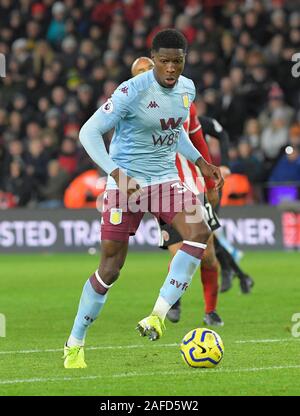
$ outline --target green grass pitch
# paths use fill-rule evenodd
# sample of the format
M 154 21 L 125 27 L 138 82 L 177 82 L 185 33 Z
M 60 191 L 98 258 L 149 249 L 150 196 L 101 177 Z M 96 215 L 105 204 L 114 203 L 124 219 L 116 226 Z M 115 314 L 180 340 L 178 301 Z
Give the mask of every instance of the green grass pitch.
M 67 370 L 63 368 L 62 351 L 63 345 L 71 329 L 82 287 L 86 279 L 97 267 L 99 258 L 87 254 L 27 255 L 1 255 L 1 270 L 0 313 L 6 316 L 6 337 L 0 337 L 0 395 L 54 395 L 133 396 L 192 395 L 196 396 L 223 395 L 300 395 L 300 338 L 291 336 L 292 315 L 300 312 L 300 270 L 299 253 L 268 252 L 255 252 L 247 253 L 241 264 L 255 278 L 255 285 L 252 295 L 242 295 L 239 291 L 238 280 L 234 279 L 233 289 L 219 296 L 218 311 L 226 323 L 223 328 L 215 328 L 222 338 L 225 346 L 224 358 L 215 369 L 193 369 L 186 367 L 181 358 L 178 346 L 183 336 L 191 329 L 202 326 L 203 308 L 202 290 L 198 272 L 194 277 L 193 282 L 183 299 L 182 319 L 178 324 L 167 323 L 167 330 L 161 340 L 152 343 L 138 336 L 135 327 L 138 321 L 149 314 L 165 276 L 169 258 L 165 252 L 149 253 L 130 253 L 120 278 L 110 292 L 108 300 L 102 314 L 89 330 L 86 352 L 87 369 Z

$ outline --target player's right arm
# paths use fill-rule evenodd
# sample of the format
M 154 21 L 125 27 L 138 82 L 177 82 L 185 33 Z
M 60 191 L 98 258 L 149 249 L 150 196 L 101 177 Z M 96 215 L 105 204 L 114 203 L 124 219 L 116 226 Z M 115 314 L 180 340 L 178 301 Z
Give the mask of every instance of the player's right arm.
M 112 176 L 120 190 L 129 196 L 140 188 L 135 180 L 127 176 L 116 164 L 109 155 L 106 150 L 103 138 L 103 134 L 107 132 L 117 125 L 128 113 L 132 100 L 135 95 L 133 90 L 130 95 L 128 86 L 121 84 L 109 100 L 108 100 L 90 117 L 82 127 L 79 133 L 79 137 L 80 141 L 92 160 L 108 174 Z M 126 92 L 122 92 L 122 88 Z

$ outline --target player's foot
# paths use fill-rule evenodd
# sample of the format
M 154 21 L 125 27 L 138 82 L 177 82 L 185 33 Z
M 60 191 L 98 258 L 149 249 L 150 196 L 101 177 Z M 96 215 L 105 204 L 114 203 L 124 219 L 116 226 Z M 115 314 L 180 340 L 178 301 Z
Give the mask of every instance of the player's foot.
M 168 312 L 166 316 L 171 322 L 175 323 L 179 322 L 180 318 L 181 309 L 180 306 L 180 300 L 178 300 L 171 308 Z
M 140 332 L 140 336 L 146 336 L 152 341 L 154 341 L 160 338 L 165 328 L 164 321 L 163 323 L 162 319 L 155 315 L 151 315 L 138 322 L 136 329 Z
M 64 357 L 63 355 L 64 361 L 64 367 L 68 369 L 73 368 L 86 368 L 87 366 L 84 359 L 84 349 L 82 346 L 78 346 L 68 347 L 66 344 L 64 347 Z
M 244 275 L 240 280 L 240 287 L 241 291 L 243 294 L 247 294 L 251 292 L 252 287 L 254 286 L 254 280 L 248 275 Z
M 216 312 L 217 311 L 213 311 L 209 313 L 206 313 L 203 319 L 203 321 L 206 325 L 213 326 L 223 326 L 224 324 L 224 323 L 220 317 Z
M 234 272 L 230 269 L 223 269 L 225 270 L 221 270 L 221 283 L 220 292 L 222 293 L 227 291 L 231 288 L 232 284 L 232 280 L 234 275 Z

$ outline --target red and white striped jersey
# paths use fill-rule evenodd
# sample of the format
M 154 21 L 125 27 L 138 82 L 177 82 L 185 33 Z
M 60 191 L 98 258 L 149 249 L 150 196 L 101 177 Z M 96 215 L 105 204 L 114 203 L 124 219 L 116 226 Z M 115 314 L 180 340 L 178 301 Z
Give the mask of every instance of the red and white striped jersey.
M 177 152 L 176 159 L 176 164 L 181 181 L 185 183 L 196 195 L 205 191 L 205 187 L 211 190 L 214 186 L 214 181 L 208 178 L 203 178 L 200 169 L 191 162 L 186 159 L 185 157 L 178 153 Z M 202 155 L 207 162 L 211 163 L 211 159 L 206 141 L 205 141 L 202 130 L 201 125 L 197 116 L 196 108 L 194 103 L 191 104 L 189 115 L 183 126 L 188 133 L 189 137 L 193 144 Z

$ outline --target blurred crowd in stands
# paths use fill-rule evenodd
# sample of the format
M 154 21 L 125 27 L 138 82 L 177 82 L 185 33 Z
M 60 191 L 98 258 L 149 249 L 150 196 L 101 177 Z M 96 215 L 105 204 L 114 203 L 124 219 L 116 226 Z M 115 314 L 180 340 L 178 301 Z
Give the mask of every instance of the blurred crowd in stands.
M 75 0 L 56 1 L 0 0 L 0 52 L 6 59 L 6 76 L 0 79 L 0 207 L 21 206 L 62 207 L 65 190 L 74 178 L 86 171 L 95 167 L 78 141 L 78 133 L 81 126 L 111 95 L 118 84 L 131 77 L 130 68 L 136 58 L 143 55 L 149 56 L 152 37 L 161 29 L 173 27 L 179 30 L 186 36 L 189 46 L 184 74 L 194 81 L 197 92 L 196 103 L 199 114 L 216 118 L 228 132 L 230 140 L 230 167 L 233 173 L 245 175 L 256 189 L 254 202 L 266 202 L 265 183 L 300 183 L 300 77 L 292 75 L 293 55 L 300 52 L 300 6 L 298 1 L 252 0 L 184 0 L 180 1 L 154 0 L 86 0 L 82 2 Z M 209 141 L 214 160 L 218 162 L 218 147 L 212 137 Z M 108 146 L 111 135 L 106 136 Z

